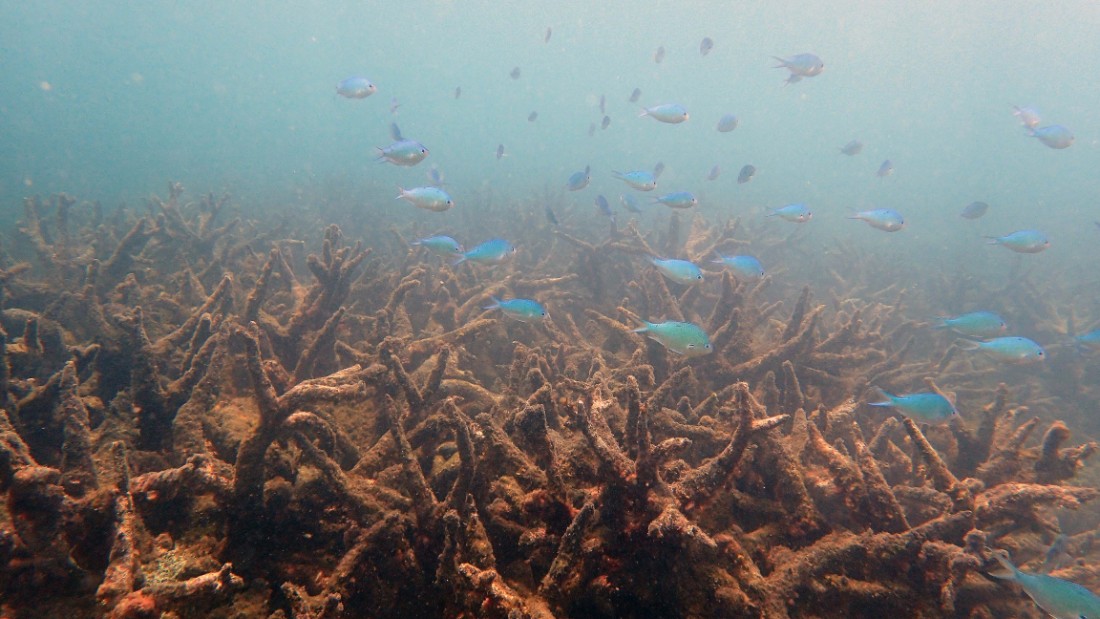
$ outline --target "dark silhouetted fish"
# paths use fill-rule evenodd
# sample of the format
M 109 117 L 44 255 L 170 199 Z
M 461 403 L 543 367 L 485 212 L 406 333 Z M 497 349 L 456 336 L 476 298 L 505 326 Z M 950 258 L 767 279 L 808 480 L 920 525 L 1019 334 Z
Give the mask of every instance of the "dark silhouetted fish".
M 732 114 L 725 114 L 719 121 L 717 125 L 717 131 L 724 133 L 726 132 L 730 132 L 736 129 L 739 123 L 738 118 Z
M 987 211 L 989 207 L 987 203 L 980 201 L 974 201 L 967 205 L 961 212 L 961 217 L 971 220 L 981 218 Z
M 521 70 L 519 66 L 513 68 L 513 69 L 509 74 L 512 79 L 517 80 L 519 79 L 521 75 Z
M 628 102 L 635 103 L 639 100 L 642 93 L 639 88 L 635 88 L 632 92 Z
M 849 142 L 839 149 L 840 153 L 849 156 L 854 156 L 859 154 L 862 150 L 864 145 L 861 141 L 853 139 Z
M 752 164 L 747 164 L 741 168 L 737 180 L 738 184 L 743 184 L 752 180 L 758 170 Z
M 713 49 L 714 43 L 712 39 L 708 37 L 704 37 L 700 43 L 700 52 L 702 56 L 705 56 Z

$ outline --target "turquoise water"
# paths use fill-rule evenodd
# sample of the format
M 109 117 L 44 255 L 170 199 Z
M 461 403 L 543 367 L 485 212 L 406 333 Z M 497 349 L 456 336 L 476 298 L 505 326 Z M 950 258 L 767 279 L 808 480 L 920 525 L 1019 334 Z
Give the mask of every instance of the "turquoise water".
M 691 190 L 701 199 L 697 213 L 715 223 L 735 216 L 758 221 L 770 208 L 803 201 L 815 211 L 810 246 L 846 238 L 902 267 L 970 271 L 983 277 L 1012 278 L 1018 257 L 982 245 L 979 236 L 1037 227 L 1051 236 L 1052 249 L 1026 263 L 1031 270 L 1081 286 L 1097 280 L 1090 256 L 1100 237 L 1095 197 L 1100 191 L 1100 121 L 1094 111 L 1100 86 L 1091 76 L 1100 53 L 1100 5 L 1065 2 L 1044 6 L 1026 2 L 925 3 L 915 6 L 854 2 L 820 6 L 797 3 L 541 3 L 503 8 L 495 2 L 311 3 L 115 3 L 103 7 L 70 2 L 4 3 L 0 32 L 0 112 L 4 117 L 0 156 L 0 217 L 9 224 L 20 215 L 23 195 L 63 192 L 108 205 L 137 203 L 175 179 L 196 192 L 229 191 L 244 209 L 261 214 L 339 202 L 321 217 L 345 226 L 446 222 L 440 217 L 391 204 L 396 186 L 423 185 L 428 167 L 439 167 L 459 208 L 450 217 L 475 218 L 488 193 L 535 214 L 544 198 L 559 199 L 568 225 L 585 226 L 600 222 L 592 198 L 603 193 L 625 219 L 616 197 L 628 189 L 609 172 L 668 164 L 657 192 Z M 1046 123 L 1064 124 L 1077 136 L 1072 148 L 1055 151 L 1028 137 L 1011 112 L 1013 105 L 1036 107 Z M 375 148 L 390 143 L 390 122 L 431 150 L 428 160 L 412 169 L 374 163 Z M 843 218 L 854 210 L 885 207 L 902 211 L 909 225 L 902 234 L 884 235 Z M 771 57 L 813 52 L 825 61 L 824 73 L 788 86 Z M 692 115 L 687 123 L 672 126 L 637 117 L 638 105 L 627 102 L 634 88 L 642 89 L 640 104 L 682 103 Z M 365 101 L 336 98 L 335 83 L 350 75 L 366 75 L 379 89 Z M 567 177 L 589 164 L 593 170 L 590 188 L 558 197 Z M 957 212 L 974 199 L 993 204 L 990 214 L 975 222 L 960 221 Z M 752 183 L 737 185 L 736 172 L 748 162 L 760 170 Z M 837 151 L 852 138 L 866 143 L 863 153 L 850 159 Z M 727 112 L 740 117 L 738 129 L 717 133 L 716 122 Z M 605 96 L 610 127 L 600 130 L 599 97 Z M 897 171 L 883 180 L 873 174 L 886 158 Z M 716 41 L 708 56 L 698 53 L 704 35 Z M 713 183 L 703 179 L 715 163 L 723 172 Z M 668 51 L 662 64 L 653 62 L 658 46 Z
M 350 244 L 363 239 L 382 268 L 404 268 L 392 228 L 408 238 L 447 232 L 469 247 L 492 236 L 507 236 L 520 247 L 516 269 L 534 268 L 538 277 L 562 275 L 584 263 L 564 240 L 546 257 L 527 249 L 559 242 L 543 213 L 549 204 L 568 233 L 596 244 L 608 239 L 608 226 L 592 200 L 604 194 L 621 224 L 633 217 L 644 233 L 667 230 L 671 211 L 655 205 L 636 217 L 622 210 L 618 195 L 631 192 L 643 205 L 664 192 L 692 191 L 700 205 L 681 214 L 717 226 L 738 217 L 746 224 L 735 238 L 764 259 L 775 286 L 761 293 L 768 303 L 783 301 L 782 320 L 805 283 L 834 314 L 847 294 L 870 305 L 895 301 L 892 283 L 907 290 L 908 302 L 892 323 L 985 309 L 1003 313 L 1015 333 L 1040 339 L 1054 357 L 1044 368 L 1001 368 L 987 373 L 989 394 L 1002 379 L 1020 388 L 1014 397 L 1045 417 L 1064 413 L 1076 442 L 1100 435 L 1095 415 L 1096 355 L 1080 358 L 1059 345 L 1066 316 L 1076 313 L 1078 333 L 1100 326 L 1100 278 L 1095 267 L 1100 235 L 1100 120 L 1097 113 L 1100 4 L 1089 2 L 927 2 L 923 3 L 673 2 L 645 3 L 442 1 L 364 2 L 0 2 L 0 238 L 17 238 L 24 196 L 69 193 L 81 201 L 141 210 L 144 200 L 180 180 L 191 203 L 206 192 L 232 195 L 229 211 L 260 223 L 242 225 L 244 237 L 294 217 L 287 229 L 315 251 L 324 224 L 338 223 Z M 457 206 L 445 213 L 426 212 L 394 200 L 398 188 L 425 185 L 431 168 L 439 169 Z M 1046 124 L 1065 124 L 1077 137 L 1072 147 L 1054 151 L 1028 135 L 1012 113 L 1014 106 L 1035 107 Z M 391 143 L 391 123 L 431 150 L 427 160 L 412 168 L 377 163 L 377 149 Z M 1037 256 L 988 246 L 982 237 L 1033 228 L 1046 232 L 1052 247 Z M 810 52 L 824 59 L 825 72 L 789 85 L 773 58 Z M 590 302 L 607 316 L 630 287 L 625 281 L 609 283 L 606 298 L 584 292 L 548 309 L 551 316 Z M 891 235 L 846 218 L 855 210 L 894 208 L 905 216 L 906 229 Z M 660 161 L 667 166 L 654 193 L 634 192 L 611 171 L 649 170 Z M 692 119 L 678 126 L 638 117 L 640 106 L 674 102 L 687 107 Z M 918 329 L 911 358 L 935 362 L 952 337 Z M 335 84 L 353 74 L 368 77 L 379 90 L 363 101 L 337 97 Z M 764 216 L 785 203 L 809 204 L 814 219 L 801 227 Z M 975 199 L 993 205 L 981 220 L 962 220 L 958 212 Z M 592 181 L 583 191 L 565 192 L 566 179 L 591 165 Z M 717 132 L 718 119 L 732 112 L 741 121 L 733 132 Z M 855 138 L 866 144 L 861 155 L 846 157 L 838 149 Z M 737 184 L 737 172 L 747 163 L 759 169 L 751 183 Z M 888 158 L 897 170 L 885 179 L 874 174 Z M 705 57 L 698 48 L 705 36 L 716 44 Z M 706 285 L 715 292 L 718 268 L 710 268 Z M 704 180 L 714 164 L 722 167 L 717 181 Z M 601 130 L 601 96 L 611 123 Z M 256 254 L 272 239 L 257 233 Z M 835 285 L 830 270 L 855 281 Z M 627 101 L 635 87 L 643 91 L 638 104 Z M 1050 307 L 1022 308 L 1040 299 Z

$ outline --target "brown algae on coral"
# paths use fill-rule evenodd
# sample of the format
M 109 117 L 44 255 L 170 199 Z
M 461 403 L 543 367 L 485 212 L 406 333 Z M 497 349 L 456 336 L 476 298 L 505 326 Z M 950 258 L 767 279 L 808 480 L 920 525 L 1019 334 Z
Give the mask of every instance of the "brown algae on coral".
M 993 367 L 919 335 L 909 292 L 871 272 L 833 276 L 823 304 L 814 289 L 775 280 L 741 281 L 722 271 L 697 286 L 671 284 L 638 257 L 674 253 L 699 261 L 746 243 L 744 224 L 704 225 L 700 215 L 669 214 L 666 228 L 645 231 L 631 220 L 601 241 L 577 232 L 514 229 L 518 263 L 448 265 L 406 249 L 415 230 L 364 229 L 355 241 L 340 228 L 221 218 L 239 207 L 211 194 L 189 202 L 175 183 L 147 214 L 103 212 L 67 196 L 27 199 L 22 228 L 0 256 L 3 302 L 0 375 L 0 582 L 3 616 L 220 617 L 569 617 L 1034 616 L 1031 603 L 987 578 L 995 547 L 1033 558 L 1075 518 L 1066 549 L 1076 560 L 1059 575 L 1096 588 L 1095 512 L 1070 513 L 1100 494 L 1076 475 L 1097 444 L 1072 442 L 1073 423 L 1053 420 L 1060 392 L 1041 377 L 1017 375 L 1011 388 Z M 941 393 L 960 405 L 964 420 L 930 427 L 861 405 L 871 384 Z M 643 316 L 690 322 L 709 333 L 712 355 L 686 358 L 633 331 Z M 491 297 L 504 294 L 546 302 L 549 316 L 533 323 L 506 321 L 483 309 Z M 764 252 L 778 253 L 786 241 L 751 231 Z

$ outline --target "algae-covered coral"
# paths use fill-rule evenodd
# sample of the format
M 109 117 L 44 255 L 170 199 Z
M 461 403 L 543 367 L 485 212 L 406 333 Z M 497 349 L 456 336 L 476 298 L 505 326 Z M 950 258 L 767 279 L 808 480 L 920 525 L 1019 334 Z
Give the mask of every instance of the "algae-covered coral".
M 700 261 L 742 245 L 748 233 L 736 219 L 720 226 L 672 213 L 664 227 L 612 226 L 605 240 L 527 220 L 507 231 L 521 251 L 501 265 L 449 265 L 408 245 L 416 229 L 364 229 L 358 239 L 332 225 L 226 217 L 237 208 L 224 196 L 191 198 L 175 183 L 165 199 L 151 199 L 143 212 L 107 211 L 64 195 L 26 201 L 20 232 L 5 241 L 0 273 L 3 306 L 0 375 L 0 589 L 4 616 L 137 617 L 951 617 L 1040 616 L 1027 597 L 986 576 L 998 547 L 1023 561 L 1039 556 L 1074 510 L 1100 493 L 1074 478 L 1097 445 L 1070 440 L 1095 367 L 1067 356 L 1056 378 L 1005 370 L 968 355 L 911 318 L 929 308 L 873 267 L 832 275 L 821 289 L 791 287 L 775 276 L 741 282 L 716 266 L 699 285 L 669 284 L 644 257 L 673 254 Z M 870 387 L 943 393 L 958 404 L 963 420 L 928 427 L 863 406 Z M 633 330 L 645 319 L 692 321 L 710 334 L 711 354 L 685 359 Z M 1100 584 L 1090 514 L 1084 514 L 1067 542 L 1071 561 L 1055 573 L 1091 587 Z M 541 299 L 550 315 L 539 323 L 514 322 L 484 308 L 501 295 Z M 1030 283 L 1034 323 L 1051 332 L 1075 332 Z M 792 250 L 790 240 L 753 232 L 765 257 Z M 945 278 L 929 284 L 976 296 L 983 290 Z

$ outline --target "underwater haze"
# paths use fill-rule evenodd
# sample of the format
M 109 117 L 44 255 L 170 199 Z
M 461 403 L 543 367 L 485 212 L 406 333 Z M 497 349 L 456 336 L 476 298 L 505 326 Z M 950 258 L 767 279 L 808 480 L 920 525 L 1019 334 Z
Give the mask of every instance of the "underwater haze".
M 0 494 L 0 617 L 560 617 L 1092 617 L 1100 603 L 1100 472 L 1094 462 L 1100 436 L 1100 2 L 612 1 L 501 2 L 496 0 L 0 2 Z

